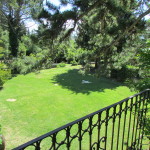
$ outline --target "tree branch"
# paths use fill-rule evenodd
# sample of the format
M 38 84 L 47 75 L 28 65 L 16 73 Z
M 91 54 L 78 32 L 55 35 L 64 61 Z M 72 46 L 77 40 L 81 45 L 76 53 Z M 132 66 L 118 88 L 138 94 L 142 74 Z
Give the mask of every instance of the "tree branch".
M 92 10 L 99 5 L 104 3 L 106 1 L 100 0 L 97 1 L 86 10 L 88 11 L 86 11 L 77 17 L 76 22 L 78 21 L 86 15 Z
M 84 12 L 77 17 L 74 21 L 74 27 L 69 29 L 66 33 L 61 39 L 60 41 L 64 41 L 62 40 L 66 38 L 69 36 L 70 36 L 70 35 L 74 30 L 76 26 L 77 22 L 90 12 L 92 10 L 96 7 L 100 5 L 100 4 L 104 4 L 104 1 L 103 0 L 99 0 L 97 1 L 92 5 Z

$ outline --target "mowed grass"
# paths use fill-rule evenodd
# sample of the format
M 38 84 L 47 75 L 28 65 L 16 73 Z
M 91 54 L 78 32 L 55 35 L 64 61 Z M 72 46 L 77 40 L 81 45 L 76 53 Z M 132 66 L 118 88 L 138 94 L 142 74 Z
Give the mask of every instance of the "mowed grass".
M 119 101 L 125 98 L 134 94 L 134 92 L 131 92 L 129 88 L 114 81 L 108 79 L 102 78 L 98 79 L 90 75 L 81 75 L 78 70 L 81 66 L 72 66 L 68 65 L 64 68 L 56 68 L 45 70 L 43 70 L 38 73 L 32 73 L 25 75 L 20 75 L 11 79 L 6 83 L 5 83 L 4 87 L 0 92 L 0 122 L 6 141 L 6 150 L 9 150 L 32 139 L 37 137 L 59 127 L 77 119 L 95 111 Z M 88 84 L 82 84 L 82 80 L 87 80 L 93 83 Z M 13 102 L 7 101 L 9 99 L 17 99 Z

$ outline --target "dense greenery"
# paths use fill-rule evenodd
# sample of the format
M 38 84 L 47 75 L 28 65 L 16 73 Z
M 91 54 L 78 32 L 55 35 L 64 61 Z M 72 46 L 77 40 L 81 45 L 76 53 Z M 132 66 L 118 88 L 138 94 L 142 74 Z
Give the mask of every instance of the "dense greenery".
M 0 69 L 1 67 L 0 72 L 0 89 L 1 89 L 3 85 L 7 80 L 11 78 L 11 71 L 12 70 L 8 69 L 6 65 L 2 63 L 0 63 Z

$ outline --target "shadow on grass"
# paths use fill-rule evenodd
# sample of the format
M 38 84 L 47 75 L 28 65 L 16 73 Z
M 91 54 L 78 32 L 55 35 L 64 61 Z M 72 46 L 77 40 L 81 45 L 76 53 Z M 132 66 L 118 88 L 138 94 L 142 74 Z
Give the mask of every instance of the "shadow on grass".
M 66 73 L 61 74 L 54 76 L 53 81 L 53 83 L 61 85 L 64 88 L 66 88 L 74 92 L 75 93 L 91 94 L 89 93 L 92 92 L 97 91 L 101 92 L 105 90 L 103 89 L 114 89 L 122 84 L 118 83 L 117 83 L 108 79 L 103 78 L 99 78 L 99 79 L 90 75 L 84 75 L 80 74 L 78 69 L 72 69 L 74 70 L 70 70 Z M 82 80 L 85 80 L 90 82 L 92 83 L 86 84 L 82 84 Z

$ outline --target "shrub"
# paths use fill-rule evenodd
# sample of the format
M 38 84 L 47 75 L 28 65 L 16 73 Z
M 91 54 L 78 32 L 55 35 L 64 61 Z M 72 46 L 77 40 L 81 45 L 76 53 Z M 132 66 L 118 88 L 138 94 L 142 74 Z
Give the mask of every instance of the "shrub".
M 34 56 L 25 56 L 22 58 L 18 58 L 14 59 L 12 63 L 11 64 L 11 69 L 12 69 L 14 74 L 25 74 L 31 71 L 33 66 L 35 66 L 37 60 L 36 59 Z
M 47 59 L 45 63 L 42 64 L 42 69 L 47 69 L 52 68 L 52 63 L 53 63 L 51 59 L 49 59 L 51 58 Z
M 147 78 L 143 79 L 134 80 L 130 81 L 132 80 L 127 80 L 126 82 L 131 89 L 136 90 L 142 91 L 149 88 L 150 86 L 150 78 Z
M 137 68 L 124 66 L 120 69 L 112 69 L 111 72 L 111 78 L 114 78 L 118 80 L 119 81 L 123 82 L 130 79 L 134 79 L 139 77 L 138 70 L 140 69 Z
M 70 62 L 73 66 L 78 65 L 77 61 L 74 60 Z
M 81 70 L 80 70 L 77 72 L 83 76 L 87 75 L 86 74 L 85 70 L 83 69 Z
M 0 63 L 0 87 L 2 87 L 5 82 L 9 79 L 11 78 L 11 73 L 10 69 L 8 69 L 6 65 L 4 63 Z
M 64 63 L 59 63 L 57 66 L 57 68 L 64 67 L 67 65 Z

